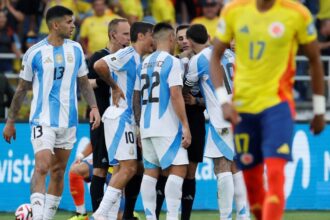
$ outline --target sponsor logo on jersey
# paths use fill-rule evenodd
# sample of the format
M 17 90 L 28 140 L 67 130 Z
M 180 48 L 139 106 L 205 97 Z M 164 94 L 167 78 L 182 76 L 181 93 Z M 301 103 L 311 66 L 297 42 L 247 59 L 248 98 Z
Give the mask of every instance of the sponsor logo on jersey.
M 51 63 L 53 62 L 51 58 L 49 57 L 47 57 L 44 62 L 44 64 Z
M 282 154 L 289 154 L 290 153 L 290 149 L 288 145 L 289 144 L 284 143 L 286 144 L 284 144 L 277 149 L 277 153 Z
M 240 30 L 240 33 L 247 33 L 248 34 L 249 33 L 249 29 L 247 25 L 243 26 Z

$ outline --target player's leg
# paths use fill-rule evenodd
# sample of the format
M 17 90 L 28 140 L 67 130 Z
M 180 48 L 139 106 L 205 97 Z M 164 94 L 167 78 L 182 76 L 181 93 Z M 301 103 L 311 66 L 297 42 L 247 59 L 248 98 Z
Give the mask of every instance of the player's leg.
M 218 202 L 219 209 L 220 213 L 220 219 L 223 220 L 231 220 L 232 218 L 232 208 L 234 192 L 234 188 L 233 177 L 231 171 L 231 167 L 232 161 L 228 160 L 227 158 L 223 156 L 223 157 L 213 159 L 214 163 L 214 172 L 217 178 Z
M 35 220 L 43 220 L 43 213 L 45 202 L 45 197 L 46 187 L 45 183 L 46 177 L 50 169 L 51 165 L 51 160 L 52 156 L 53 148 L 55 144 L 55 133 L 51 129 L 47 127 L 37 126 L 32 126 L 31 139 L 35 156 L 35 166 L 30 185 L 31 194 L 30 198 L 31 202 L 33 215 Z
M 74 203 L 76 207 L 76 215 L 70 218 L 69 220 L 82 220 L 87 219 L 86 206 L 85 208 L 84 197 L 84 181 L 88 180 L 88 183 L 91 179 L 91 171 L 93 168 L 92 161 L 89 161 L 85 160 L 80 163 L 74 163 L 71 167 L 69 173 L 69 179 L 70 193 L 73 199 Z
M 106 139 L 107 146 L 109 146 L 108 150 L 109 154 L 109 162 L 116 158 L 119 162 L 119 169 L 117 173 L 113 174 L 108 187 L 105 193 L 101 203 L 99 207 L 93 216 L 96 217 L 104 217 L 108 216 L 110 220 L 111 219 L 116 219 L 119 208 L 122 191 L 130 179 L 136 174 L 137 168 L 137 157 L 135 131 L 135 126 L 125 122 L 125 120 L 121 118 L 118 118 L 114 120 L 110 119 L 106 119 L 104 123 L 105 131 L 107 132 Z
M 168 175 L 169 175 L 167 170 L 162 170 L 159 176 L 156 186 L 157 199 L 156 210 L 156 215 L 158 220 L 159 218 L 159 217 L 162 207 L 163 203 L 165 199 L 165 186 L 167 181 Z
M 247 194 L 242 171 L 238 169 L 235 162 L 233 162 L 231 166 L 231 170 L 233 175 L 234 189 L 234 197 L 236 209 L 236 219 L 239 220 L 250 220 L 250 212 L 248 202 Z
M 175 220 L 179 219 L 179 210 L 181 205 L 182 193 L 182 185 L 187 172 L 188 159 L 187 150 L 181 146 L 181 142 L 182 136 L 179 131 L 176 136 L 172 137 L 165 137 L 153 138 L 152 140 L 155 151 L 159 160 L 160 165 L 163 170 L 168 169 L 169 175 L 165 187 L 165 197 L 167 209 L 167 214 L 166 216 L 167 220 Z
M 261 149 L 261 136 L 260 115 L 256 114 L 240 114 L 241 120 L 239 124 L 235 126 L 235 142 L 236 156 L 237 160 L 236 161 L 239 168 L 242 169 L 248 197 L 251 212 L 253 213 L 257 220 L 261 220 L 262 212 L 262 207 L 265 195 L 265 191 L 263 181 L 263 176 L 264 168 Z
M 108 157 L 107 148 L 105 143 L 104 130 L 104 125 L 102 121 L 99 127 L 93 130 L 90 130 L 91 143 L 93 148 L 93 175 L 90 187 L 90 191 L 92 206 L 93 211 L 96 211 L 103 197 L 104 193 L 104 185 L 106 181 L 106 177 L 109 164 Z
M 198 164 L 198 163 L 191 161 L 189 161 L 189 163 L 187 167 L 187 174 L 184 180 L 182 188 L 182 197 L 181 204 L 182 202 L 181 213 L 181 220 L 189 220 L 191 215 L 192 208 L 195 196 L 196 190 L 196 182 L 195 175 Z M 188 150 L 189 152 L 189 147 Z
M 132 220 L 137 219 L 134 215 L 134 210 L 138 195 L 139 194 L 144 170 L 142 162 L 142 154 L 140 149 L 137 149 L 138 151 L 137 172 L 127 184 L 124 191 L 125 197 L 125 206 L 123 216 L 123 220 Z
M 264 111 L 262 124 L 263 138 L 262 147 L 267 168 L 268 191 L 267 191 L 264 203 L 262 220 L 278 220 L 282 219 L 285 205 L 284 186 L 285 179 L 284 172 L 284 168 L 287 161 L 291 159 L 291 148 L 293 133 L 293 121 L 288 103 L 282 103 Z
M 55 148 L 54 150 L 54 154 L 52 158 L 52 162 L 50 170 L 50 180 L 46 196 L 44 211 L 44 219 L 53 219 L 55 215 L 60 202 L 64 184 L 64 175 L 68 159 L 72 150 Z
M 147 220 L 157 220 L 156 211 L 156 202 L 157 198 L 156 191 L 156 185 L 157 181 L 160 171 L 160 166 L 158 158 L 151 138 L 145 138 L 140 141 L 142 142 L 143 156 L 144 168 L 145 168 L 143 177 L 141 185 L 141 194 L 145 215 Z

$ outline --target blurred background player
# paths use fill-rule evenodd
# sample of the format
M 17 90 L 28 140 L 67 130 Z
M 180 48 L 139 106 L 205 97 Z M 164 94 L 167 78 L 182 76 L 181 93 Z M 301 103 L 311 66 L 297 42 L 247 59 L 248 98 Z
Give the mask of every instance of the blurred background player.
M 141 116 L 140 127 L 144 164 L 145 169 L 141 187 L 141 193 L 146 219 L 151 220 L 156 220 L 156 183 L 161 170 L 168 170 L 169 174 L 165 187 L 165 196 L 167 207 L 167 220 L 174 220 L 178 218 L 182 194 L 182 186 L 187 170 L 188 158 L 186 148 L 191 144 L 191 136 L 185 111 L 184 102 L 181 89 L 182 83 L 183 70 L 179 60 L 172 55 L 175 47 L 175 37 L 174 30 L 170 24 L 164 23 L 159 23 L 154 27 L 153 36 L 157 50 L 146 58 L 142 64 L 138 73 L 140 85 L 138 87 L 142 96 L 135 96 L 134 105 L 138 107 L 142 103 L 141 115 L 135 115 L 137 121 Z M 139 97 L 143 98 L 141 103 Z
M 242 168 L 247 189 L 250 206 L 257 220 L 278 220 L 282 219 L 285 204 L 284 189 L 284 167 L 287 161 L 291 159 L 291 148 L 293 133 L 294 102 L 292 92 L 295 70 L 295 57 L 299 43 L 309 60 L 311 71 L 313 98 L 314 117 L 311 123 L 311 130 L 314 134 L 318 134 L 324 129 L 325 123 L 324 116 L 325 112 L 324 79 L 319 50 L 316 38 L 316 32 L 312 17 L 307 9 L 300 4 L 293 1 L 283 0 L 278 1 L 272 0 L 249 0 L 244 2 L 236 1 L 227 5 L 222 11 L 218 26 L 211 62 L 212 81 L 215 88 L 218 100 L 222 106 L 224 117 L 235 125 L 235 143 L 238 165 Z M 235 51 L 237 60 L 235 68 L 233 104 L 230 104 L 226 89 L 223 85 L 223 76 L 220 66 L 219 60 L 232 39 L 236 42 Z M 267 178 L 268 188 L 266 192 L 262 186 L 263 182 L 264 164 L 267 168 Z
M 88 77 L 96 95 L 97 103 L 101 116 L 110 105 L 110 88 L 98 75 L 95 71 L 94 66 L 95 62 L 105 56 L 115 52 L 129 45 L 130 41 L 130 25 L 126 19 L 113 19 L 108 25 L 108 42 L 105 48 L 95 52 L 90 58 L 88 64 L 89 72 Z M 91 142 L 93 147 L 93 177 L 91 183 L 91 187 L 90 191 L 91 195 L 93 211 L 96 211 L 103 197 L 104 191 L 104 186 L 109 165 L 108 153 L 104 135 L 104 126 L 102 121 L 99 128 L 90 131 Z
M 8 118 L 3 134 L 6 141 L 10 143 L 12 136 L 15 140 L 16 136 L 14 123 L 21 105 L 28 90 L 33 86 L 33 94 L 32 106 L 30 114 L 31 134 L 31 140 L 35 155 L 35 167 L 31 182 L 31 201 L 34 219 L 53 219 L 60 203 L 64 182 L 63 178 L 68 159 L 76 139 L 76 128 L 78 124 L 76 82 L 77 82 L 87 102 L 91 108 L 90 117 L 90 122 L 93 123 L 93 129 L 99 126 L 100 120 L 100 116 L 96 104 L 95 96 L 86 76 L 88 71 L 86 66 L 83 52 L 79 43 L 66 39 L 70 37 L 74 29 L 73 18 L 73 12 L 65 7 L 59 6 L 54 6 L 47 11 L 46 19 L 49 30 L 49 36 L 30 48 L 25 54 L 23 60 L 23 68 L 20 74 L 20 80 L 9 111 Z M 46 191 L 46 177 L 49 171 L 50 177 L 50 181 Z
M 94 67 L 96 71 L 100 76 L 111 88 L 111 106 L 106 111 L 103 116 L 105 132 L 106 144 L 108 148 L 109 161 L 115 159 L 119 161 L 119 170 L 113 175 L 106 192 L 99 207 L 93 215 L 97 219 L 101 219 L 106 217 L 110 219 L 116 219 L 118 211 L 120 199 L 122 195 L 122 191 L 127 184 L 137 171 L 137 150 L 135 130 L 135 122 L 132 105 L 134 88 L 134 83 L 136 79 L 136 71 L 137 67 L 140 63 L 142 56 L 153 51 L 152 29 L 153 25 L 148 23 L 140 22 L 136 22 L 131 26 L 130 33 L 132 46 L 122 49 L 113 54 L 108 55 L 95 63 Z

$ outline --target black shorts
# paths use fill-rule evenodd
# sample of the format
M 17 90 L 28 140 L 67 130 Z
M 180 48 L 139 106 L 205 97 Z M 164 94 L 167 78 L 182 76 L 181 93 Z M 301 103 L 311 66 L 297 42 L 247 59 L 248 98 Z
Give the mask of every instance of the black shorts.
M 103 122 L 101 122 L 99 127 L 93 130 L 90 129 L 90 134 L 91 142 L 93 150 L 93 167 L 96 168 L 108 168 L 109 164 L 108 154 L 106 145 L 105 140 L 104 131 L 104 127 Z
M 195 106 L 187 106 L 186 104 L 186 109 L 188 121 L 192 137 L 191 145 L 188 148 L 188 157 L 189 161 L 196 162 L 196 163 L 204 161 L 203 160 L 206 130 L 205 132 L 205 118 L 203 113 L 204 109 L 203 107 Z

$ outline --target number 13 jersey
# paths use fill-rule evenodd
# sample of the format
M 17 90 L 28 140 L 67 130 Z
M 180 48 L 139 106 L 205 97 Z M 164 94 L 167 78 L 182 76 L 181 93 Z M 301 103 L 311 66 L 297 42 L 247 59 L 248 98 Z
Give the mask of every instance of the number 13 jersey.
M 181 128 L 179 120 L 175 112 L 171 102 L 170 87 L 183 85 L 182 77 L 183 75 L 183 68 L 178 58 L 175 57 L 164 51 L 156 51 L 147 57 L 139 68 L 138 75 L 141 83 L 137 87 L 141 92 L 141 99 L 142 107 L 140 124 L 141 138 L 167 136 L 175 136 Z

